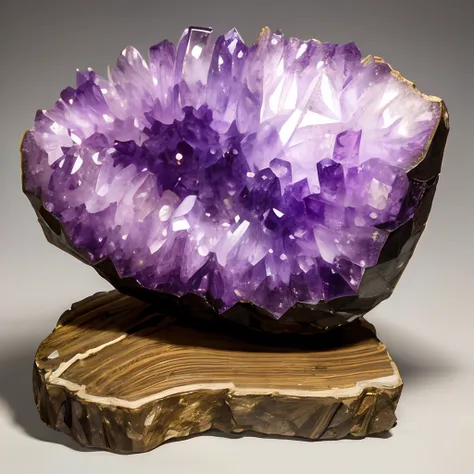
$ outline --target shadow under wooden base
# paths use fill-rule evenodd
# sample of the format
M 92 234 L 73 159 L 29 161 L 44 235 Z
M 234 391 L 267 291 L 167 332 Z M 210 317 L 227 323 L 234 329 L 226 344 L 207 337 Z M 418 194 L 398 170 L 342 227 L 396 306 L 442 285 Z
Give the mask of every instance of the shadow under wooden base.
M 178 320 L 161 313 L 160 309 L 114 291 L 94 295 L 74 305 L 62 315 L 55 329 L 41 344 L 36 354 L 34 368 L 34 396 L 42 420 L 53 428 L 68 434 L 82 445 L 119 453 L 139 453 L 155 448 L 167 440 L 181 438 L 213 429 L 229 434 L 251 431 L 265 435 L 299 437 L 310 439 L 338 439 L 350 436 L 359 437 L 386 432 L 396 424 L 395 410 L 402 390 L 402 382 L 396 367 L 371 325 L 362 319 L 324 335 L 292 337 L 274 336 L 195 326 L 184 318 Z

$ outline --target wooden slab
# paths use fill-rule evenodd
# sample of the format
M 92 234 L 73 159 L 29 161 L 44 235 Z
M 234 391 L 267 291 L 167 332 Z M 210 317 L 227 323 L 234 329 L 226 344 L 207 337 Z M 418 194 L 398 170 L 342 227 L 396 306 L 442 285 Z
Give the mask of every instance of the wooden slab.
M 183 437 L 215 428 L 229 434 L 250 430 L 265 434 L 302 437 L 312 439 L 338 439 L 348 436 L 361 437 L 389 430 L 396 424 L 395 410 L 402 390 L 402 383 L 397 369 L 383 345 L 376 337 L 372 326 L 361 320 L 319 336 L 282 337 L 232 331 L 228 328 L 211 330 L 190 325 L 185 318 L 177 320 L 160 313 L 159 309 L 114 291 L 94 295 L 76 304 L 62 315 L 55 330 L 44 340 L 37 351 L 34 367 L 34 395 L 41 418 L 51 427 L 68 434 L 82 445 L 123 453 L 137 453 L 152 449 L 169 439 Z

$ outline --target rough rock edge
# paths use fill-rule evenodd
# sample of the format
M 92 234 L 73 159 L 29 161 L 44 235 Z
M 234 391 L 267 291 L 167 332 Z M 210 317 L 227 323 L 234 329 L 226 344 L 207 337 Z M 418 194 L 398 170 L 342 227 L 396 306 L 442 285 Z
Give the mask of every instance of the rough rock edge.
M 348 437 L 360 438 L 390 430 L 397 422 L 395 412 L 402 389 L 402 384 L 389 388 L 367 388 L 359 396 L 343 398 L 327 397 L 316 398 L 266 394 L 235 394 L 229 389 L 186 392 L 154 401 L 136 409 L 96 403 L 77 397 L 75 393 L 62 386 L 46 383 L 43 372 L 35 362 L 34 373 L 34 397 L 42 420 L 52 428 L 67 434 L 83 446 L 105 450 L 120 454 L 142 453 L 151 450 L 168 440 L 185 437 L 215 429 L 230 435 L 251 431 L 267 435 L 304 438 L 312 440 L 333 440 Z M 300 418 L 306 420 L 300 427 L 288 415 L 297 410 Z

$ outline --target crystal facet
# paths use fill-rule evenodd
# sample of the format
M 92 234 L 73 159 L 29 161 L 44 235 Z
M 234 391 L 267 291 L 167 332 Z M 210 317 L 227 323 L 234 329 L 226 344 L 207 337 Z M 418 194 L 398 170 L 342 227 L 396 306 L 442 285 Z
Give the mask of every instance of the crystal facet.
M 298 40 L 264 28 L 255 45 L 247 46 L 235 29 L 213 40 L 210 28 L 187 28 L 176 47 L 166 40 L 150 48 L 148 64 L 134 47 L 125 48 L 106 80 L 90 69 L 77 73 L 76 88 L 66 88 L 52 109 L 37 112 L 33 129 L 26 133 L 22 146 L 24 187 L 49 231 L 45 231 L 49 239 L 93 265 L 120 289 L 127 291 L 125 280 L 132 281 L 141 295 L 166 291 L 179 297 L 190 293 L 202 296 L 217 313 L 225 313 L 239 303 L 251 303 L 278 319 L 298 304 L 315 309 L 314 317 L 337 315 L 343 320 L 360 315 L 388 296 L 386 290 L 367 290 L 362 282 L 382 278 L 384 265 L 397 260 L 410 240 L 412 252 L 426 219 L 415 222 L 417 210 L 430 205 L 441 157 L 430 157 L 430 145 L 446 114 L 442 101 L 423 95 L 382 61 L 371 57 L 361 62 L 360 52 L 353 43 L 342 45 Z M 393 270 L 385 286 L 390 294 L 400 273 Z M 99 268 L 106 260 L 112 263 L 114 277 Z M 438 139 L 438 156 L 443 150 L 445 136 Z M 61 235 L 61 246 L 53 234 Z M 429 160 L 422 174 L 417 172 Z

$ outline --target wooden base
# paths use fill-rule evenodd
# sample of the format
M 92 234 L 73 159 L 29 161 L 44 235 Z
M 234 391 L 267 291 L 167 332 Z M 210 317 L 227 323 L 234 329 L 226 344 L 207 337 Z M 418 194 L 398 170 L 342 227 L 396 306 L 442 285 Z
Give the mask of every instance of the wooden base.
M 73 437 L 81 445 L 123 453 L 138 453 L 153 449 L 169 439 L 183 437 L 215 428 L 229 434 L 250 430 L 264 434 L 302 437 L 310 439 L 338 439 L 348 436 L 361 437 L 390 430 L 396 423 L 395 411 L 402 389 L 402 383 L 397 369 L 383 345 L 376 337 L 372 326 L 361 320 L 323 335 L 292 338 L 232 332 L 225 330 L 199 328 L 159 313 L 159 309 L 114 291 L 94 295 L 76 304 L 62 315 L 55 329 L 41 344 L 36 355 L 34 367 L 34 395 L 41 418 L 48 425 Z

